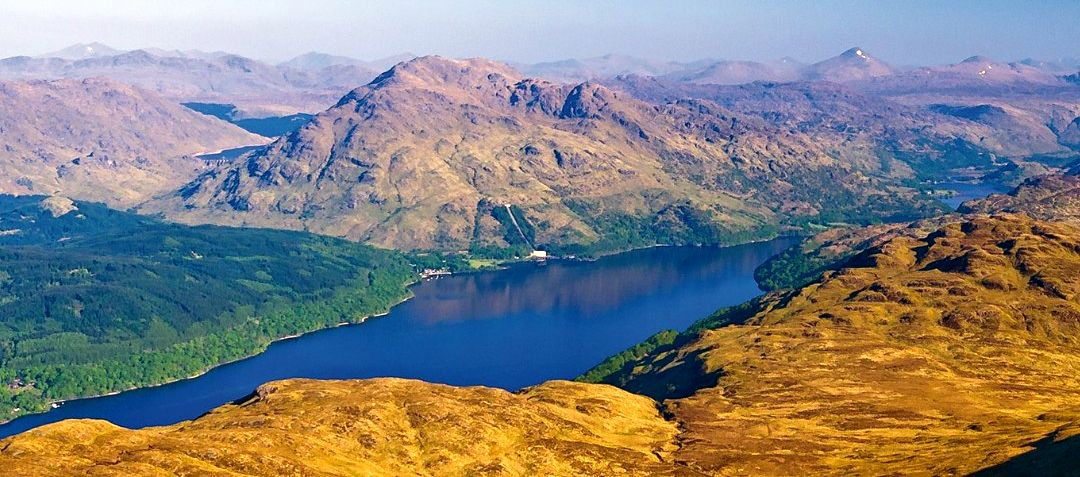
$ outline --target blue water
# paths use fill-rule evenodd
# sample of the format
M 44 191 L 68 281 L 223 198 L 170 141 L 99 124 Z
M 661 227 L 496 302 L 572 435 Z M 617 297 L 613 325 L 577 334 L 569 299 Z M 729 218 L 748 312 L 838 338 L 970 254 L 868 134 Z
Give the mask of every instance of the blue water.
M 229 149 L 214 153 L 204 154 L 196 156 L 199 159 L 206 161 L 231 161 L 250 151 L 257 149 L 264 146 L 258 145 L 252 145 L 250 146 L 245 146 Z
M 768 242 L 725 248 L 666 247 L 635 251 L 590 262 L 557 261 L 516 265 L 507 270 L 449 277 L 420 283 L 413 290 L 416 297 L 394 308 L 388 315 L 357 325 L 334 328 L 275 343 L 262 354 L 214 369 L 199 377 L 162 386 L 135 390 L 115 395 L 68 402 L 48 413 L 23 417 L 0 427 L 1 438 L 44 424 L 68 418 L 100 418 L 130 428 L 170 424 L 197 417 L 208 410 L 251 393 L 260 383 L 294 377 L 333 379 L 397 376 L 457 385 L 487 385 L 513 390 L 552 379 L 571 379 L 611 355 L 665 329 L 681 329 L 721 307 L 740 303 L 760 293 L 752 273 L 761 262 L 795 242 L 789 238 Z
M 935 187 L 954 191 L 955 195 L 941 200 L 955 210 L 964 202 L 970 200 L 983 198 L 995 193 L 1006 193 L 1012 190 L 1011 187 L 1001 184 L 990 182 L 981 182 L 977 183 L 963 182 L 948 182 L 936 184 Z

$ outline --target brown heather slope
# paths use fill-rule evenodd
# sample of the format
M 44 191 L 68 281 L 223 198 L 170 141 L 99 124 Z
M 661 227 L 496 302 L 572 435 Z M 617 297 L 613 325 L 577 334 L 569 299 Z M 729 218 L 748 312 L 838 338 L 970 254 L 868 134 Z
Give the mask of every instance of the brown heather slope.
M 712 318 L 713 323 L 742 317 L 744 325 L 701 330 L 626 366 L 605 380 L 667 401 L 667 411 L 681 427 L 680 444 L 675 459 L 705 473 L 961 474 L 998 464 L 1026 450 L 1028 445 L 1058 431 L 1061 439 L 1080 432 L 1080 227 L 1061 223 L 1037 222 L 1019 215 L 952 223 L 921 239 L 899 236 L 852 259 L 844 268 L 796 292 L 770 294 L 748 307 Z
M 264 140 L 225 122 L 199 114 L 143 90 L 106 79 L 0 82 L 0 192 L 15 194 L 60 194 L 76 198 L 104 202 L 114 206 L 129 206 L 184 183 L 206 168 L 203 162 L 185 155 L 259 143 Z
M 653 401 L 609 386 L 553 381 L 515 394 L 491 388 L 461 388 L 390 378 L 355 381 L 288 380 L 262 385 L 254 396 L 239 404 L 224 406 L 196 420 L 172 426 L 130 431 L 102 421 L 76 420 L 49 425 L 3 441 L 0 463 L 5 471 L 27 476 L 48 475 L 248 475 L 253 476 L 320 475 L 402 476 L 409 475 L 687 475 L 662 461 L 674 449 L 675 425 L 662 419 Z
M 173 426 L 131 431 L 100 421 L 63 421 L 0 441 L 0 467 L 24 475 L 807 475 L 965 474 L 987 468 L 1001 472 L 1036 469 L 1065 474 L 1080 435 L 1080 227 L 1036 221 L 1020 216 L 978 217 L 942 228 L 922 238 L 899 236 L 852 259 L 846 267 L 798 291 L 773 294 L 708 319 L 689 332 L 606 376 L 607 381 L 662 400 L 661 411 L 652 400 L 601 384 L 550 382 L 515 394 L 484 388 L 459 388 L 393 379 L 333 382 L 295 380 L 266 384 L 250 399 Z
M 505 65 L 481 59 L 463 60 L 423 57 L 396 66 L 365 87 L 358 88 L 300 130 L 238 160 L 201 176 L 175 193 L 142 208 L 183 222 L 239 224 L 304 229 L 401 248 L 463 249 L 473 245 L 503 245 L 503 229 L 490 212 L 493 206 L 509 202 L 520 207 L 542 245 L 591 244 L 632 235 L 614 248 L 659 243 L 696 243 L 766 235 L 786 221 L 926 215 L 936 208 L 929 199 L 898 185 L 884 170 L 891 165 L 866 144 L 849 144 L 842 138 L 821 140 L 772 126 L 757 118 L 730 112 L 707 100 L 685 100 L 653 105 L 597 84 L 566 85 L 524 78 Z M 661 223 L 662 236 L 649 229 Z
M 843 264 L 848 258 L 869 248 L 878 246 L 898 236 L 918 238 L 946 224 L 959 222 L 978 215 L 1008 213 L 1025 214 L 1036 219 L 1080 224 L 1080 168 L 1061 174 L 1043 175 L 1026 180 L 1007 194 L 993 194 L 985 198 L 972 200 L 961 204 L 956 213 L 910 222 L 881 224 L 864 227 L 838 227 L 816 234 L 798 245 L 769 259 L 754 274 L 764 289 L 794 288 L 815 280 L 825 271 Z

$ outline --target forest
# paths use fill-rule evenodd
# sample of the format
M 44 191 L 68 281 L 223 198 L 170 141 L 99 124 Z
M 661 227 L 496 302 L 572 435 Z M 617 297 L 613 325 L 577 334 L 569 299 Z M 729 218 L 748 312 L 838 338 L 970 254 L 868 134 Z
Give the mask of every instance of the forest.
M 49 402 L 162 383 L 196 374 L 210 367 L 259 352 L 275 339 L 345 323 L 354 323 L 386 310 L 406 297 L 417 276 L 408 256 L 340 239 L 292 231 L 173 224 L 91 203 L 56 203 L 42 197 L 0 197 L 0 413 L 10 417 L 47 408 Z

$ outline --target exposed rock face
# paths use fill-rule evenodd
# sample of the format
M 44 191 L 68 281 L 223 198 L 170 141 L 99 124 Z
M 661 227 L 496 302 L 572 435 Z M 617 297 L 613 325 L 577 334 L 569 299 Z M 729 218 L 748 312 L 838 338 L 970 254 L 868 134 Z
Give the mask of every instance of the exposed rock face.
M 0 82 L 0 192 L 18 194 L 61 194 L 76 198 L 105 202 L 115 206 L 129 206 L 184 183 L 206 168 L 206 164 L 185 155 L 259 143 L 264 140 L 227 123 L 201 115 L 135 87 L 103 79 L 31 81 Z
M 627 363 L 605 380 L 661 400 L 663 404 L 603 384 L 551 382 L 514 394 L 486 388 L 461 388 L 395 379 L 352 381 L 289 380 L 264 385 L 250 398 L 178 425 L 131 431 L 100 421 L 63 421 L 0 441 L 0 466 L 19 475 L 117 474 L 378 475 L 738 475 L 965 474 L 989 467 L 1003 472 L 1036 463 L 1051 471 L 1069 468 L 1080 428 L 1080 227 L 1015 216 L 977 218 L 945 226 L 920 238 L 898 236 L 851 259 L 845 267 L 800 290 L 773 294 L 709 318 L 674 341 Z
M 59 196 L 51 196 L 41 200 L 41 208 L 49 212 L 54 218 L 60 217 L 78 209 L 78 208 L 72 200 L 68 198 Z
M 858 209 L 882 215 L 929 212 L 931 205 L 912 192 L 881 178 L 882 161 L 867 149 L 779 130 L 758 119 L 728 111 L 707 100 L 680 100 L 660 105 L 644 102 L 596 83 L 566 85 L 524 78 L 507 66 L 485 60 L 451 60 L 429 56 L 398 65 L 364 87 L 356 89 L 301 130 L 243 158 L 200 177 L 178 193 L 144 208 L 186 222 L 212 222 L 300 228 L 403 248 L 465 248 L 474 243 L 499 244 L 498 226 L 481 211 L 483 202 L 518 204 L 535 227 L 540 244 L 592 243 L 606 238 L 611 223 L 628 220 L 654 223 L 670 219 L 686 230 L 689 243 L 775 226 L 787 218 Z

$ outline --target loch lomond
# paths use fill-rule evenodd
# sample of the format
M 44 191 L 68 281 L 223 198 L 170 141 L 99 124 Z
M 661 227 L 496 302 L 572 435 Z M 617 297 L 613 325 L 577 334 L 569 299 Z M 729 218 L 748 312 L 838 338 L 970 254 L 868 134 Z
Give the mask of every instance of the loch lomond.
M 0 436 L 8 436 L 48 423 L 71 418 L 104 419 L 129 428 L 169 424 L 194 418 L 213 408 L 245 396 L 267 381 L 298 377 L 326 379 L 346 379 L 395 376 L 456 385 L 484 385 L 514 390 L 552 379 L 572 379 L 594 365 L 664 329 L 681 329 L 721 307 L 737 304 L 761 293 L 753 277 L 753 270 L 766 259 L 796 242 L 795 238 L 729 247 L 662 247 L 633 251 L 589 262 L 557 260 L 516 264 L 504 270 L 452 276 L 422 282 L 413 288 L 415 297 L 393 308 L 388 314 L 360 324 L 329 329 L 274 343 L 262 354 L 212 369 L 201 376 L 156 387 L 144 388 L 107 396 L 69 401 L 50 412 L 22 417 L 0 426 Z

